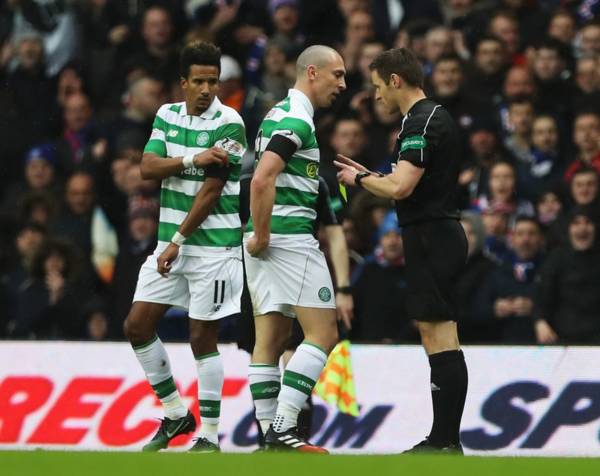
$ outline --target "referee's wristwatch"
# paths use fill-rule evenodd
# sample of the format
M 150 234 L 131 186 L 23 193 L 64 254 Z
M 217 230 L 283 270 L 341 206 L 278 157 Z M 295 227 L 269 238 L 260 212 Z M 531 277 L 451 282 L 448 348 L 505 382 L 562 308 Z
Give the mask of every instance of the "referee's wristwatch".
M 362 188 L 361 181 L 366 177 L 370 176 L 371 174 L 368 172 L 362 171 L 364 172 L 359 172 L 355 177 L 355 185 L 361 188 Z

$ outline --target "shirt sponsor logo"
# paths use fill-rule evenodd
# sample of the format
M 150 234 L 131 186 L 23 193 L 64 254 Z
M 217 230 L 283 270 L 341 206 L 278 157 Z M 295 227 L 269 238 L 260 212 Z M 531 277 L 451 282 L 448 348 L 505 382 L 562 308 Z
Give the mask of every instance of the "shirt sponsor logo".
M 422 136 L 412 136 L 404 139 L 401 144 L 400 152 L 404 152 L 406 150 L 410 149 L 414 149 L 418 150 L 423 149 L 427 146 L 427 140 Z

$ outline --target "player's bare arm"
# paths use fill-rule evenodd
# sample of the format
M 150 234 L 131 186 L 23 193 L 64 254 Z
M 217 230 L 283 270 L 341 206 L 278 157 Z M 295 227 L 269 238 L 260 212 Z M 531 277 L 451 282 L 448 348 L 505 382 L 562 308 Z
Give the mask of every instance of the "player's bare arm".
M 350 271 L 347 244 L 342 227 L 338 225 L 325 226 L 325 231 L 329 244 L 330 256 L 334 271 L 338 289 L 349 288 L 350 284 Z M 338 316 L 338 320 L 342 321 L 347 329 L 351 329 L 352 324 L 354 304 L 352 294 L 347 292 L 336 292 L 336 305 Z
M 172 158 L 166 157 L 161 157 L 155 153 L 149 152 L 144 153 L 142 159 L 140 167 L 141 174 L 143 179 L 163 179 L 178 174 L 184 170 L 191 167 L 202 168 L 212 164 L 228 165 L 228 156 L 226 152 L 217 147 L 213 147 L 201 153 L 184 157 L 176 157 Z
M 275 197 L 275 184 L 277 176 L 285 169 L 285 162 L 279 155 L 274 152 L 267 150 L 262 155 L 252 179 L 251 184 L 250 205 L 254 228 L 254 234 L 249 240 L 247 246 L 247 250 L 250 255 L 255 257 L 261 254 L 269 245 L 270 237 L 271 218 Z
M 393 173 L 381 177 L 370 174 L 360 178 L 360 186 L 377 196 L 397 200 L 401 200 L 411 195 L 424 173 L 425 169 L 417 167 L 406 161 L 399 161 Z M 339 160 L 333 162 L 339 170 L 337 175 L 338 181 L 349 186 L 356 186 L 357 175 L 362 172 L 351 164 L 343 162 L 342 156 L 338 156 Z
M 207 177 L 202 188 L 195 197 L 190 210 L 177 231 L 184 239 L 192 234 L 208 216 L 216 204 L 221 194 L 226 182 L 219 178 Z M 173 261 L 178 257 L 180 245 L 172 241 L 157 259 L 158 267 L 158 272 L 164 277 L 170 271 Z

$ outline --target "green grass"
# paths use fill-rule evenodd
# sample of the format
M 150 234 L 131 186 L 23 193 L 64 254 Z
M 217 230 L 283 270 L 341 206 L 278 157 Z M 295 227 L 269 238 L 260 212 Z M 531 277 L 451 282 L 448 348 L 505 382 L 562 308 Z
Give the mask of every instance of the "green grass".
M 404 476 L 447 476 L 472 474 L 478 476 L 555 475 L 580 476 L 590 474 L 600 475 L 600 459 L 548 458 L 504 458 L 412 455 L 408 456 L 327 456 L 284 454 L 235 454 L 201 455 L 177 453 L 144 454 L 138 453 L 34 451 L 18 452 L 0 451 L 0 475 L 5 476 L 70 476 L 74 475 L 91 476 L 149 476 L 153 475 L 194 476 L 267 476 L 271 475 L 286 476 L 298 475 L 315 476 L 325 475 L 332 476 L 360 475 L 367 476 L 399 475 Z

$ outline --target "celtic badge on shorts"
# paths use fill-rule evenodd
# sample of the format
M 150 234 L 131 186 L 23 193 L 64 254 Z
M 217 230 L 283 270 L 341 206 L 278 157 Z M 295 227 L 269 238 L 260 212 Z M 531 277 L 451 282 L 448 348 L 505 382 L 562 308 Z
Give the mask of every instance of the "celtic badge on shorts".
M 331 300 L 331 291 L 326 287 L 321 287 L 318 293 L 319 298 L 324 302 L 327 302 Z

